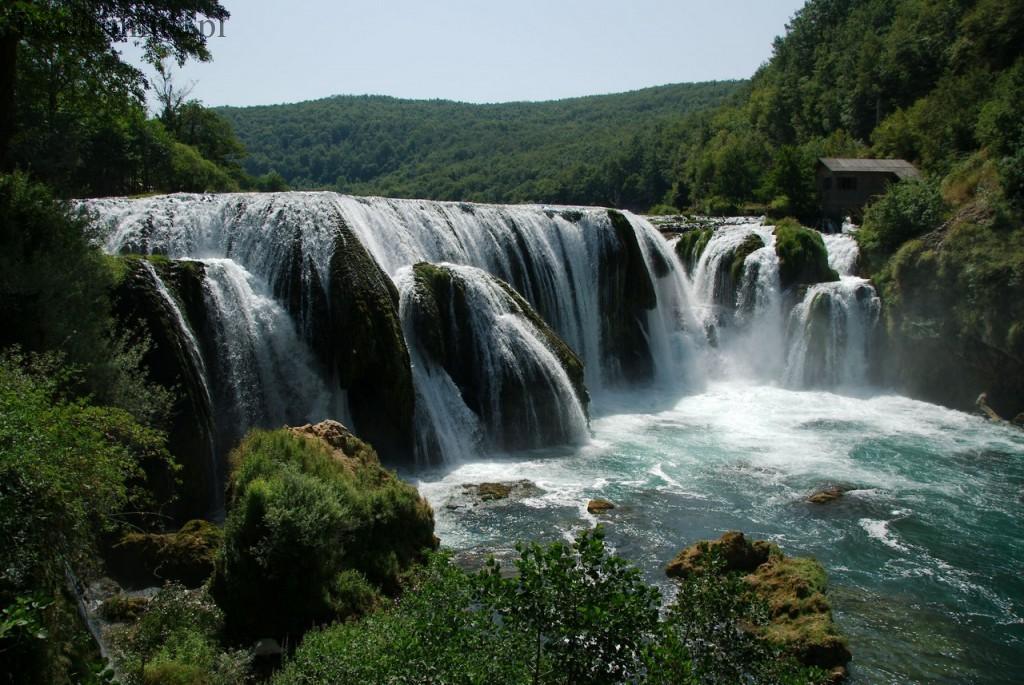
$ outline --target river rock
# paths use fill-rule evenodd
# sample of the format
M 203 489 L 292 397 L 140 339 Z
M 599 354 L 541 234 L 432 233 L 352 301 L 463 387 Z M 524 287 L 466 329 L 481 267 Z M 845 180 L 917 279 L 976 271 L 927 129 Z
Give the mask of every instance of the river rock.
M 765 541 L 748 542 L 742 532 L 731 531 L 726 533 L 717 541 L 700 541 L 684 549 L 666 568 L 666 573 L 669 577 L 684 578 L 705 568 L 708 561 L 708 554 L 713 548 L 719 551 L 725 564 L 724 572 L 738 571 L 748 573 L 767 561 L 773 550 L 778 551 L 777 547 Z
M 589 501 L 587 508 L 588 512 L 592 514 L 601 514 L 616 508 L 616 506 L 611 502 L 607 500 L 598 498 Z
M 850 488 L 839 486 L 830 486 L 817 491 L 808 497 L 806 501 L 813 504 L 827 504 L 835 501 L 841 498 Z
M 851 657 L 846 641 L 839 633 L 833 621 L 830 604 L 826 596 L 827 576 L 823 567 L 814 558 L 787 558 L 775 544 L 765 541 L 748 542 L 740 532 L 728 532 L 716 541 L 701 541 L 683 550 L 666 568 L 666 574 L 672 577 L 683 578 L 706 569 L 708 551 L 715 548 L 720 549 L 725 565 L 721 572 L 735 572 L 744 574 L 744 580 L 758 597 L 768 605 L 770 621 L 757 629 L 764 638 L 805 665 L 829 670 L 833 683 L 846 677 L 846 667 Z
M 511 496 L 522 497 L 530 496 L 540 492 L 540 488 L 530 480 L 518 480 L 520 481 L 496 482 L 488 482 L 477 484 L 464 484 L 462 488 L 464 493 L 477 498 L 483 502 L 488 502 L 507 499 Z

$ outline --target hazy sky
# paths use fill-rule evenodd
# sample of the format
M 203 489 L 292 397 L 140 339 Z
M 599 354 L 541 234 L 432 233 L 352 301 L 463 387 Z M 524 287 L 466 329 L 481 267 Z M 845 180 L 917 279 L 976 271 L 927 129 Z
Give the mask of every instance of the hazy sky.
M 382 94 L 410 98 L 438 98 L 477 102 L 552 99 L 629 90 L 668 83 L 749 77 L 770 55 L 772 42 L 804 0 L 516 0 L 499 2 L 484 0 L 291 0 L 222 0 L 233 16 L 224 24 L 224 37 L 211 38 L 212 63 L 189 63 L 178 77 L 178 82 L 197 82 L 193 94 L 210 106 L 266 104 L 314 99 L 337 94 Z

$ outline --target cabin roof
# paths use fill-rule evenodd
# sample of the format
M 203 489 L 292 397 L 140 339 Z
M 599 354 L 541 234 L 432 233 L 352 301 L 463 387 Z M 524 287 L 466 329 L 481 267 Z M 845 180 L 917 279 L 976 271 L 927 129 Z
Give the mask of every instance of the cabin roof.
M 819 162 L 831 172 L 860 172 L 889 173 L 894 174 L 901 179 L 916 178 L 921 175 L 916 167 L 907 161 L 900 159 L 866 159 L 844 158 L 820 158 Z

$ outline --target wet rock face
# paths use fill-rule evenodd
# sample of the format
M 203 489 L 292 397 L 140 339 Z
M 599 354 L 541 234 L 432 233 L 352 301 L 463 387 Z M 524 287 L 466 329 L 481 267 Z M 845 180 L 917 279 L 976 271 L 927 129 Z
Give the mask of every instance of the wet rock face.
M 607 500 L 599 498 L 589 500 L 587 507 L 587 511 L 592 514 L 602 514 L 617 508 L 613 503 Z
M 113 292 L 114 310 L 120 329 L 149 337 L 150 347 L 142 362 L 150 382 L 174 391 L 175 397 L 168 434 L 168 448 L 182 469 L 178 474 L 182 484 L 172 511 L 178 521 L 206 515 L 217 506 L 222 478 L 216 468 L 216 456 L 212 450 L 215 427 L 213 410 L 203 389 L 202 373 L 188 352 L 188 344 L 173 313 L 159 292 L 141 257 L 124 257 L 126 274 Z M 205 324 L 205 307 L 203 299 L 204 266 L 197 262 L 181 262 L 155 258 L 149 262 L 179 305 L 190 326 L 201 340 Z M 175 489 L 170 474 L 157 479 L 165 482 L 164 489 Z
M 454 383 L 466 407 L 479 418 L 488 442 L 499 449 L 522 449 L 566 443 L 576 438 L 574 424 L 565 417 L 574 410 L 567 406 L 574 396 L 585 414 L 589 398 L 584 382 L 583 364 L 573 351 L 509 285 L 480 271 L 466 272 L 421 262 L 413 268 L 414 291 L 408 305 L 417 349 L 432 363 L 444 370 Z M 552 354 L 572 386 L 563 393 L 564 381 L 559 381 L 552 362 L 545 362 L 527 343 L 519 347 L 515 335 L 495 340 L 492 328 L 503 316 L 511 316 L 528 324 L 526 331 L 517 335 L 533 336 Z
M 606 245 L 599 264 L 600 304 L 602 315 L 602 354 L 607 378 L 611 384 L 640 384 L 650 382 L 654 374 L 654 361 L 649 348 L 648 313 L 657 306 L 657 296 L 647 268 L 643 253 L 634 231 L 627 218 L 617 211 L 609 210 L 608 214 L 613 226 L 615 241 Z
M 328 285 L 328 311 L 326 331 L 318 334 L 319 343 L 315 343 L 330 373 L 347 392 L 350 411 L 358 434 L 373 445 L 386 462 L 411 462 L 413 458 L 413 416 L 415 400 L 409 354 L 402 332 L 398 311 L 398 294 L 395 286 L 339 217 L 338 237 L 330 264 L 330 281 Z

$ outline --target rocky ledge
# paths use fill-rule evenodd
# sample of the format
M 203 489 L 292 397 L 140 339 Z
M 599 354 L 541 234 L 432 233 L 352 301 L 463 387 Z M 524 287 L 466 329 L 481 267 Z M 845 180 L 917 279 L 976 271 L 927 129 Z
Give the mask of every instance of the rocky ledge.
M 727 532 L 718 541 L 701 541 L 683 550 L 665 569 L 670 577 L 682 578 L 707 570 L 712 550 L 719 552 L 724 564 L 722 573 L 744 573 L 744 579 L 751 589 L 769 608 L 770 622 L 759 628 L 765 638 L 805 665 L 818 667 L 830 671 L 835 682 L 844 679 L 851 655 L 845 640 L 839 633 L 833 621 L 831 607 L 826 596 L 827 576 L 821 564 L 812 558 L 787 558 L 776 544 L 765 541 L 748 541 L 741 532 Z

